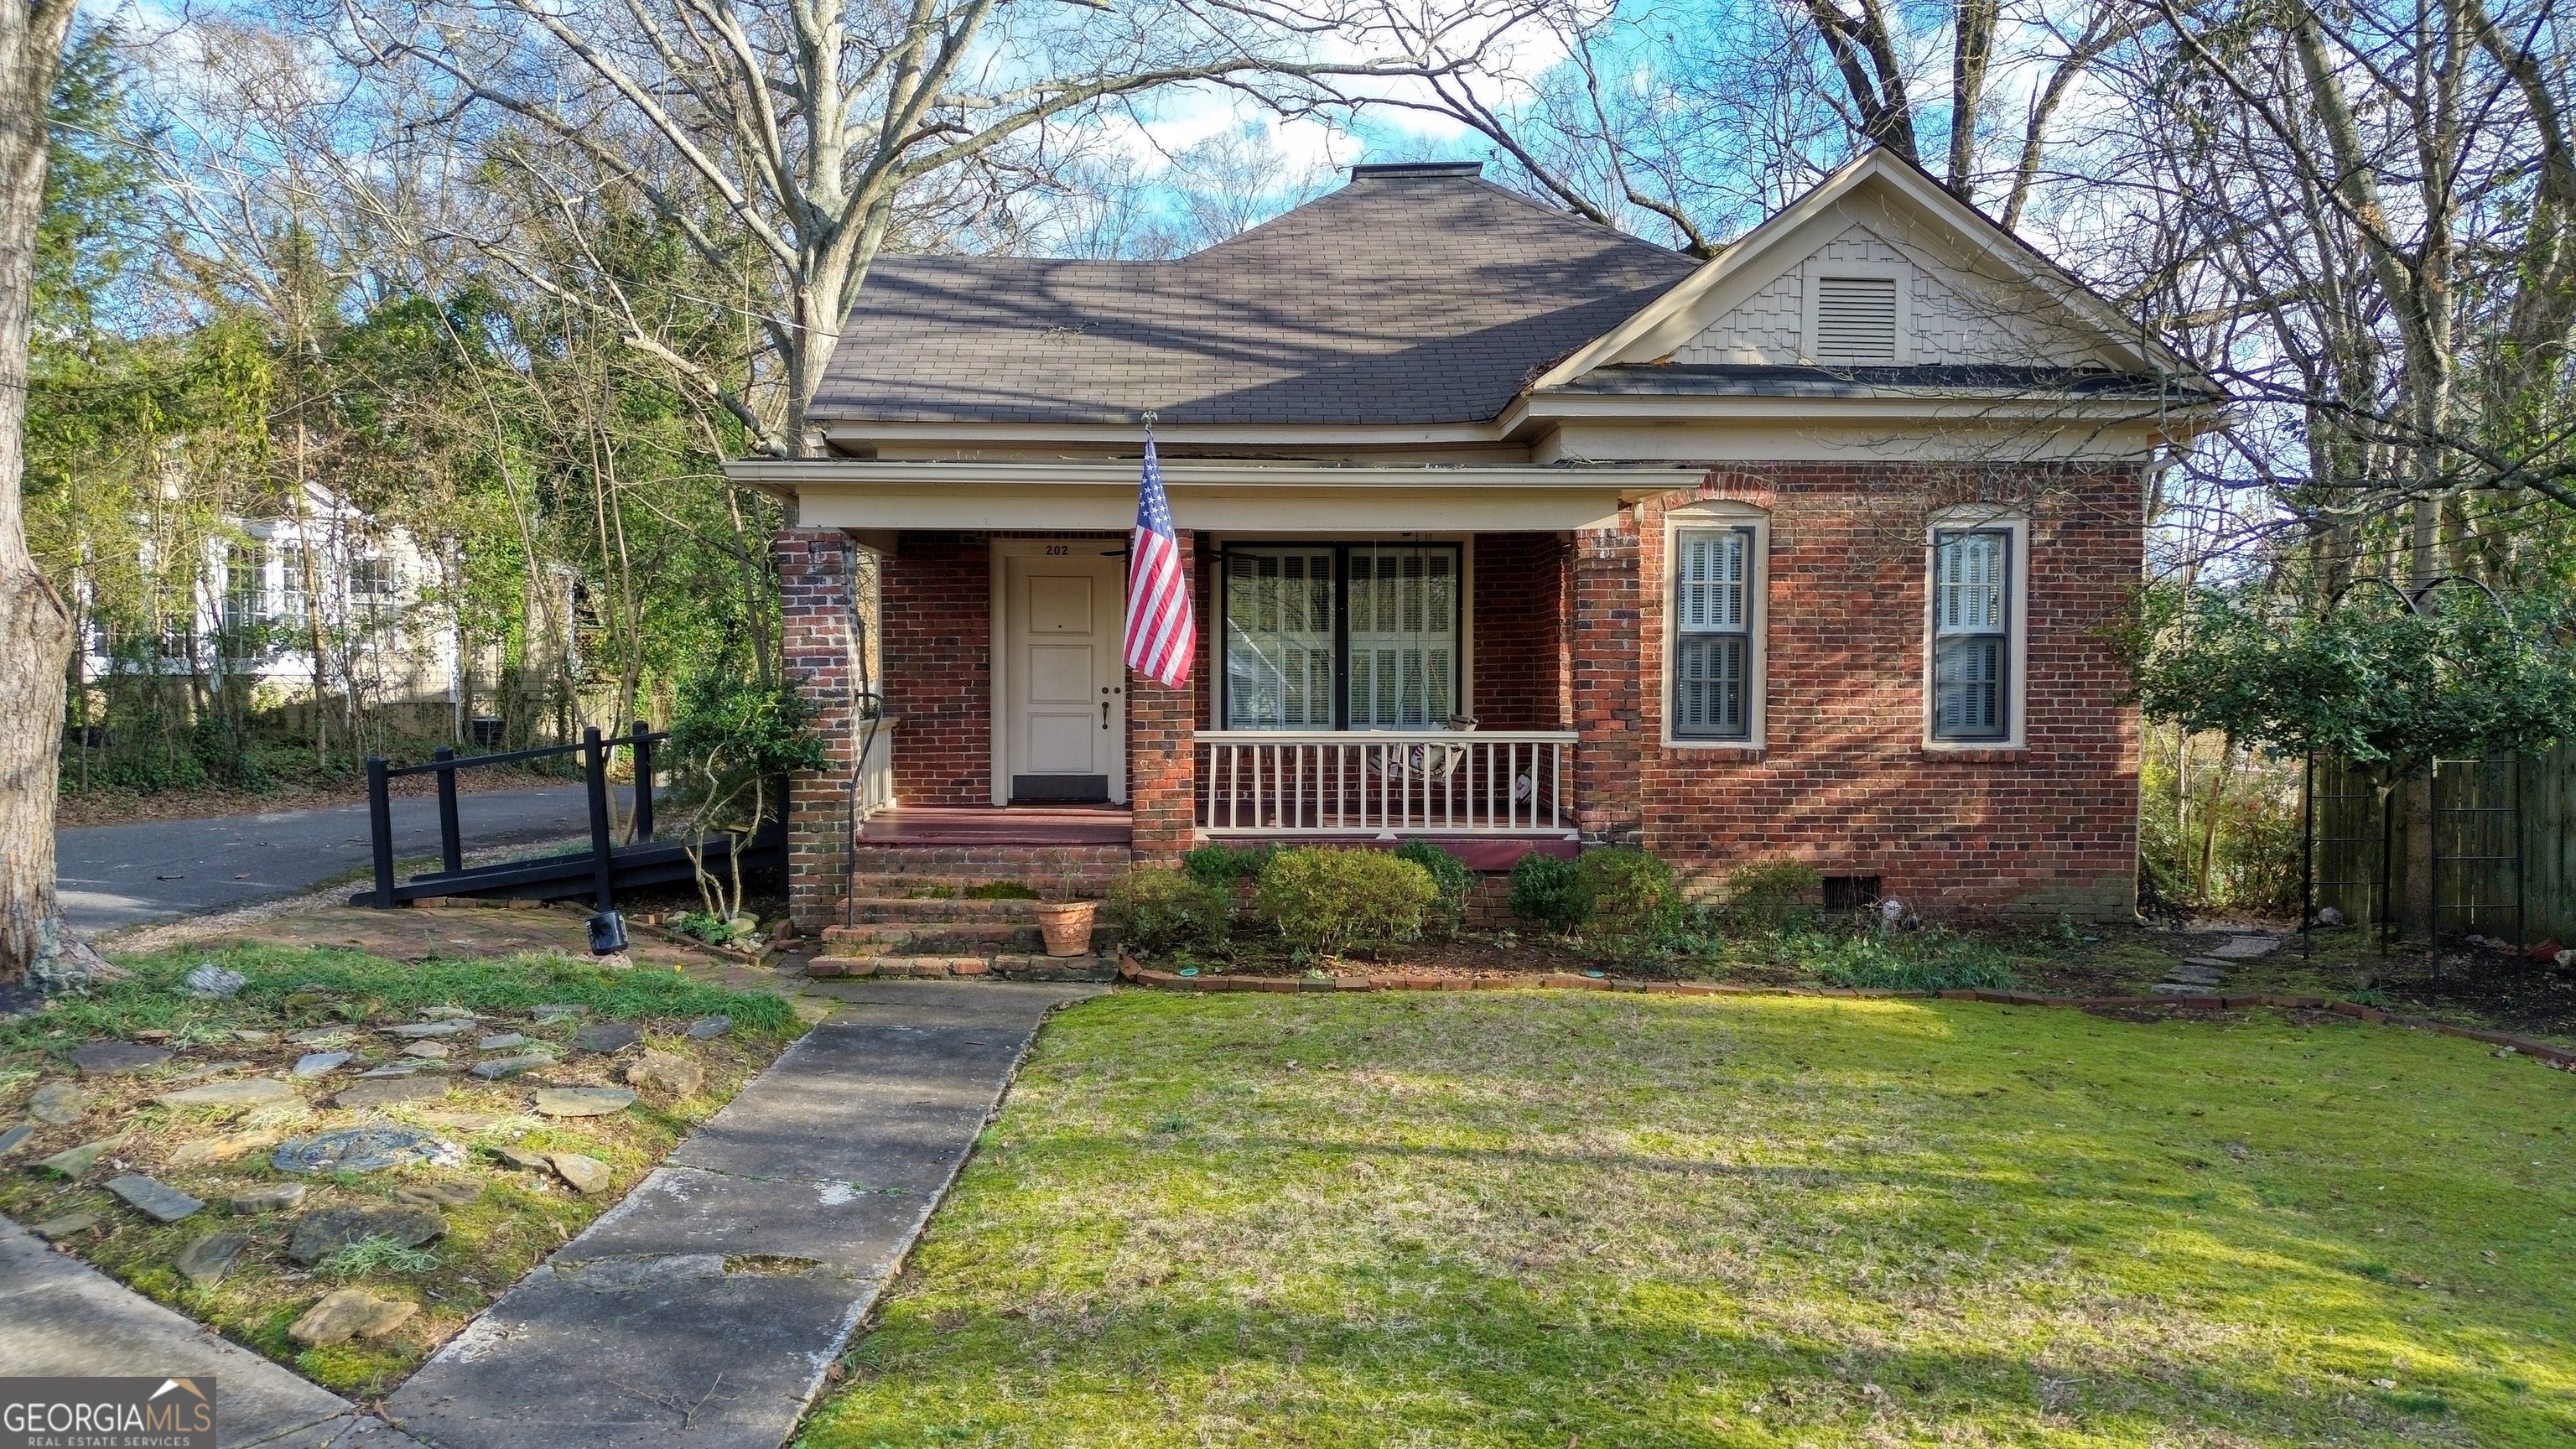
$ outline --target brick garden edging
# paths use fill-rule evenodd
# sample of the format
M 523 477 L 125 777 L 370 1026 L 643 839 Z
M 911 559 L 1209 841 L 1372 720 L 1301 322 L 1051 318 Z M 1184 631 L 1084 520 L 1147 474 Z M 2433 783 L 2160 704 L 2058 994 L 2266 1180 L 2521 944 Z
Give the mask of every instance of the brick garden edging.
M 2155 996 L 2068 997 L 2021 991 L 1953 990 L 1938 992 L 1630 980 L 1557 973 L 1540 976 L 1440 976 L 1412 973 L 1325 978 L 1237 976 L 1185 977 L 1144 968 L 1131 959 L 1121 960 L 1119 979 L 1133 985 L 1181 991 L 1280 993 L 1407 990 L 1436 991 L 1535 989 L 1607 990 L 1644 994 L 1699 996 L 1722 995 L 1805 996 L 1858 999 L 1936 999 L 2061 1008 L 2147 1008 L 2179 1013 L 2264 1007 L 2323 1011 L 2367 1022 L 2460 1037 L 2496 1046 L 2559 1070 L 2576 1069 L 2576 1051 L 2507 1033 L 2477 1029 L 2326 998 L 2277 994 L 2240 994 L 2203 997 Z

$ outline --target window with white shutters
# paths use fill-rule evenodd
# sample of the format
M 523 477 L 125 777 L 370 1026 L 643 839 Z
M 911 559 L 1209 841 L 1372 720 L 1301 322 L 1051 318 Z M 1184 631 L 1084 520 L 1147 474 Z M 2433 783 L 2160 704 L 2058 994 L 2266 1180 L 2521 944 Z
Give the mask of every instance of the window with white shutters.
M 1933 737 L 1940 740 L 2001 740 L 2011 735 L 2010 696 L 2007 677 L 2011 655 L 2011 534 L 2008 530 L 1936 531 L 1933 552 Z
M 1670 727 L 1675 739 L 1738 740 L 1749 738 L 1752 723 L 1755 532 L 1754 528 L 1684 529 L 1675 535 L 1672 623 L 1674 634 Z
M 1348 729 L 1420 729 L 1446 726 L 1454 714 L 1458 635 L 1459 553 L 1451 547 L 1354 545 L 1348 551 Z
M 1893 365 L 1897 360 L 1898 326 L 1898 282 L 1893 278 L 1817 278 L 1812 351 L 1815 362 L 1828 365 Z

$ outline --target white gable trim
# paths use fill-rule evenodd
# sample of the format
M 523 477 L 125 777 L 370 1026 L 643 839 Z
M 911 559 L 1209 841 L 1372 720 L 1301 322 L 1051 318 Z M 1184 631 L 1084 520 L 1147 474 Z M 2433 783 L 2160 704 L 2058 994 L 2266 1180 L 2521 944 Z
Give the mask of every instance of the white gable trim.
M 1756 227 L 1642 311 L 1543 374 L 1531 386 L 1532 393 L 1562 386 L 1601 366 L 1650 363 L 1670 355 L 1845 231 L 1863 226 L 1902 253 L 2000 285 L 2033 289 L 2058 304 L 2114 371 L 2192 375 L 2191 369 L 2067 273 L 1915 169 L 1874 148 L 1841 168 L 1793 204 Z

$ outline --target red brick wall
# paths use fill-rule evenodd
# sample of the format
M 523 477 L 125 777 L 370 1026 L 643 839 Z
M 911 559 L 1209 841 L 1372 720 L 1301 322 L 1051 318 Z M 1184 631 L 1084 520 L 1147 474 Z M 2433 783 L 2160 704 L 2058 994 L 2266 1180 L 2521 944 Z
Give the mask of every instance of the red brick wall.
M 1713 471 L 1703 488 L 1633 509 L 1622 528 L 1578 540 L 1577 689 L 1587 838 L 1635 837 L 1706 888 L 1741 861 L 1794 856 L 1829 874 L 1880 875 L 1885 891 L 1931 913 L 2122 916 L 2134 905 L 2137 712 L 2120 700 L 2128 681 L 2102 628 L 2120 613 L 2140 573 L 2141 471 L 2042 466 L 1945 470 L 1914 464 L 1741 465 Z M 1770 508 L 1765 748 L 1759 751 L 1663 748 L 1664 508 L 1723 496 Z M 1925 536 L 1932 510 L 1959 502 L 2007 502 L 2030 516 L 2026 749 L 1943 753 L 1923 747 Z
M 1474 597 L 1473 711 L 1482 729 L 1542 730 L 1570 728 L 1572 714 L 1570 665 L 1563 622 L 1570 613 L 1571 543 L 1568 536 L 1550 533 L 1478 534 L 1474 542 Z
M 850 569 L 856 557 L 854 547 L 838 529 L 783 529 L 773 541 L 782 594 L 782 651 L 785 669 L 818 708 L 817 730 L 833 763 L 826 771 L 796 774 L 789 783 L 789 898 L 791 918 L 810 929 L 829 919 L 848 846 L 847 786 L 855 752 L 847 690 L 851 687 Z
M 883 583 L 882 638 L 887 712 L 899 718 L 894 759 L 897 801 L 902 805 L 989 806 L 992 802 L 989 547 L 982 534 L 904 532 L 887 564 Z
M 1175 534 L 1192 581 L 1198 649 L 1190 680 L 1180 689 L 1170 689 L 1130 669 L 1127 678 L 1127 762 L 1133 847 L 1138 858 L 1166 858 L 1190 848 L 1195 824 L 1195 755 L 1193 735 L 1203 717 L 1203 700 L 1211 697 L 1208 675 L 1215 621 L 1208 592 L 1210 570 L 1204 567 L 1192 532 L 1182 529 Z

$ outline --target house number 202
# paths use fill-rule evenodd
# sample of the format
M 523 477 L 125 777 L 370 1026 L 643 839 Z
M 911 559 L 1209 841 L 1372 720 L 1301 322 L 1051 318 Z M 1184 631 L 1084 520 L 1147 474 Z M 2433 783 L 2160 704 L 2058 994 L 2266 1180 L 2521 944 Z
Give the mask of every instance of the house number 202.
M 1047 545 L 1045 549 L 1046 556 L 1068 556 L 1071 550 L 1069 545 Z

